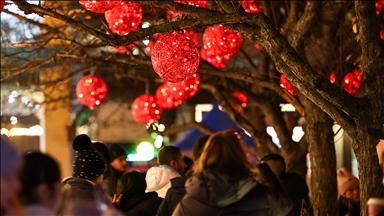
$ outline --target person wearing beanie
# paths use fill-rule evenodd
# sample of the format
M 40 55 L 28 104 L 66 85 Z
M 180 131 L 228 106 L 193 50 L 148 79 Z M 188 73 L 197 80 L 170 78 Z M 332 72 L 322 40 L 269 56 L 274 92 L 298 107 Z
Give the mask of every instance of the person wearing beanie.
M 126 169 L 127 159 L 127 155 L 125 151 L 122 147 L 117 144 L 112 144 L 109 148 L 109 149 L 110 162 L 108 168 L 109 172 L 107 172 L 104 179 L 104 183 L 106 184 L 107 188 L 107 193 L 110 197 L 114 197 L 115 193 L 116 195 L 116 190 L 118 179 L 122 176 Z
M 345 168 L 340 168 L 337 172 L 337 178 L 339 198 L 338 202 L 339 208 L 339 215 L 342 216 L 348 214 L 351 216 L 359 216 L 360 214 L 360 197 L 359 180 L 354 176 L 353 176 L 351 172 Z
M 63 181 L 64 192 L 62 201 L 59 206 L 58 210 L 58 214 L 68 214 L 69 209 L 65 209 L 69 206 L 81 205 L 78 203 L 89 203 L 95 206 L 100 206 L 99 188 L 102 183 L 106 166 L 105 162 L 101 154 L 94 149 L 90 138 L 87 135 L 83 134 L 76 137 L 75 138 L 72 144 L 73 148 L 75 151 L 75 157 L 73 164 L 72 176 L 65 179 Z M 108 200 L 104 196 L 101 202 L 105 202 L 109 204 L 110 200 Z
M 14 146 L 10 143 L 9 139 L 5 136 L 1 135 L 1 166 L 0 175 L 1 197 L 0 202 L 1 206 L 1 211 L 0 215 L 17 215 L 18 209 L 19 206 L 15 206 L 15 201 L 18 193 L 21 189 L 22 185 L 18 177 L 19 171 L 21 168 L 23 163 L 21 157 Z

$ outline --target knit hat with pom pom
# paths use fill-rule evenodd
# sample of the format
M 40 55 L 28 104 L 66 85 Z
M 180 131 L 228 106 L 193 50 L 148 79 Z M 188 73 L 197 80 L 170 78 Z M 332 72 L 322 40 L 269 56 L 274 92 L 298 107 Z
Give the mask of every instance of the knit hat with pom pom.
M 72 144 L 73 148 L 75 151 L 75 158 L 73 166 L 72 176 L 85 179 L 92 181 L 96 179 L 103 174 L 106 168 L 106 165 L 103 158 L 100 153 L 99 153 L 92 147 L 92 143 L 90 138 L 87 135 L 83 134 L 76 137 L 75 138 Z

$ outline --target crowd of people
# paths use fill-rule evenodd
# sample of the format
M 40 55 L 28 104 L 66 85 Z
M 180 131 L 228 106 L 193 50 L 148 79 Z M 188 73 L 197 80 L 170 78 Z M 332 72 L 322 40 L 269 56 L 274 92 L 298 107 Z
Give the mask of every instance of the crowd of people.
M 72 146 L 75 152 L 72 170 L 72 175 L 63 179 L 59 165 L 51 156 L 38 152 L 29 152 L 21 156 L 5 136 L 1 136 L 1 215 L 92 215 L 109 216 L 132 215 L 138 216 L 199 215 L 289 215 L 289 216 L 312 215 L 309 197 L 309 189 L 305 181 L 300 175 L 286 171 L 284 158 L 277 154 L 265 155 L 257 165 L 249 159 L 244 144 L 234 132 L 229 130 L 201 137 L 193 147 L 193 160 L 184 156 L 181 150 L 174 146 L 165 146 L 159 150 L 157 158 L 158 165 L 151 168 L 145 173 L 134 171 L 126 172 L 127 155 L 124 149 L 115 143 L 109 146 L 101 142 L 94 142 L 85 134 L 77 136 L 73 141 Z M 339 215 L 360 215 L 360 201 L 359 180 L 346 169 L 342 168 L 337 171 Z M 370 201 L 370 215 L 384 215 L 384 210 L 380 208 L 382 200 L 380 195 Z M 381 140 L 377 147 L 380 162 L 383 156 L 382 147 L 384 143 L 384 133 L 372 133 Z

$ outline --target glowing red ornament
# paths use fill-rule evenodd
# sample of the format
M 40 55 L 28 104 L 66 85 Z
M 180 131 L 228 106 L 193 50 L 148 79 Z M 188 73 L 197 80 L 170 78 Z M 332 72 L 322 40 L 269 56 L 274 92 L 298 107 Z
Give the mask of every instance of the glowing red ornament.
M 182 101 L 182 99 L 183 89 L 178 84 L 174 83 L 165 82 L 157 88 L 156 94 L 156 98 L 158 101 L 161 107 L 165 109 L 171 109 L 181 105 Z
M 127 53 L 127 49 L 130 50 L 132 50 L 135 46 L 136 45 L 138 44 L 138 41 L 133 42 L 135 43 L 128 44 L 125 48 L 124 46 L 112 47 L 115 51 L 123 54 Z
M 345 75 L 342 85 L 343 89 L 349 93 L 350 94 L 355 94 L 360 87 L 361 83 L 361 76 L 359 72 L 360 71 L 355 70 L 352 72 L 350 72 Z
M 291 84 L 286 78 L 284 74 L 281 74 L 280 79 L 280 86 L 286 89 L 292 96 L 296 96 L 297 95 L 293 88 Z
M 200 57 L 198 49 L 195 43 L 191 40 L 185 37 L 180 37 L 180 34 L 168 33 L 156 42 L 152 52 L 152 64 L 155 71 L 160 77 L 166 81 L 174 83 L 180 82 L 186 79 L 186 77 L 193 75 L 197 71 L 200 61 Z
M 112 9 L 120 4 L 122 0 L 79 0 L 79 3 L 87 10 L 97 13 L 103 13 L 107 11 Z
M 135 121 L 140 123 L 147 124 L 152 124 L 156 122 L 160 117 L 162 113 L 162 109 L 157 100 L 155 96 L 150 94 L 142 94 L 133 101 L 131 109 L 132 115 Z
M 239 4 L 241 4 L 246 13 L 253 13 L 253 14 L 257 13 L 262 12 L 262 5 L 261 1 L 257 0 L 238 0 Z
M 0 0 L 0 14 L 2 12 L 5 5 L 5 0 Z
M 208 1 L 206 0 L 175 0 L 175 2 L 185 4 L 192 6 L 200 7 L 202 8 L 206 8 Z
M 106 12 L 105 13 L 105 18 L 108 24 L 108 25 L 112 32 L 121 36 L 127 35 L 130 31 L 137 31 L 138 28 L 142 19 L 142 10 L 141 5 L 137 3 L 127 2 L 122 2 L 117 6 L 113 8 L 113 9 Z
M 187 99 L 191 98 L 195 96 L 199 89 L 200 83 L 200 78 L 198 74 L 196 73 L 191 76 L 187 78 L 183 81 L 179 83 L 176 84 L 180 86 L 183 88 L 183 93 L 182 95 L 183 99 Z
M 225 67 L 230 58 L 234 55 L 240 50 L 242 42 L 242 37 L 240 33 L 232 31 L 230 28 L 222 25 L 214 25 L 216 26 L 208 27 L 205 31 L 203 37 L 203 41 L 204 45 L 201 51 L 202 59 L 208 62 L 217 68 L 221 69 Z
M 331 83 L 335 83 L 336 82 L 335 71 L 332 71 L 329 77 L 329 79 Z
M 152 51 L 155 44 L 155 42 L 154 42 L 150 40 L 150 41 L 147 45 L 145 49 L 147 53 L 147 54 L 150 58 L 152 55 Z
M 376 8 L 376 15 L 379 15 L 381 12 L 384 6 L 384 0 L 378 0 L 378 2 L 377 0 L 375 4 Z
M 260 48 L 262 47 L 258 44 L 255 44 L 255 48 L 258 50 L 262 49 Z
M 248 99 L 246 95 L 239 91 L 235 91 L 233 94 L 233 96 L 241 105 L 241 106 L 245 108 L 247 105 Z
M 79 79 L 81 80 L 77 83 L 76 90 L 76 94 L 78 99 L 82 104 L 87 106 L 93 109 L 93 107 L 100 105 L 106 98 L 106 97 L 108 93 L 108 89 L 106 84 L 103 79 L 97 76 L 93 75 L 89 75 Z
M 380 30 L 380 38 L 384 40 L 384 31 L 382 30 Z

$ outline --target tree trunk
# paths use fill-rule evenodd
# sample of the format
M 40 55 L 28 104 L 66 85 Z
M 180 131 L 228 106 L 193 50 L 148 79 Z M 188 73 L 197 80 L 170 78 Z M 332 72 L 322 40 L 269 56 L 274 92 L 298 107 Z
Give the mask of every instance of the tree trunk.
M 375 152 L 375 144 L 378 142 L 364 132 L 359 130 L 357 137 L 353 142 L 353 148 L 355 152 L 358 163 L 359 176 L 360 184 L 360 194 L 361 216 L 367 216 L 367 206 L 366 204 L 369 198 L 374 194 L 375 190 L 381 182 L 381 173 L 378 161 L 377 154 L 373 155 L 372 152 Z
M 336 169 L 336 154 L 334 144 L 334 134 L 332 128 L 333 120 L 317 106 L 309 100 L 305 98 L 304 103 L 306 111 L 306 117 L 307 123 L 305 129 L 307 140 L 309 144 L 309 148 L 312 174 L 311 175 L 311 189 L 312 195 L 311 202 L 315 216 L 325 216 L 327 215 L 332 216 L 337 215 L 337 192 Z

